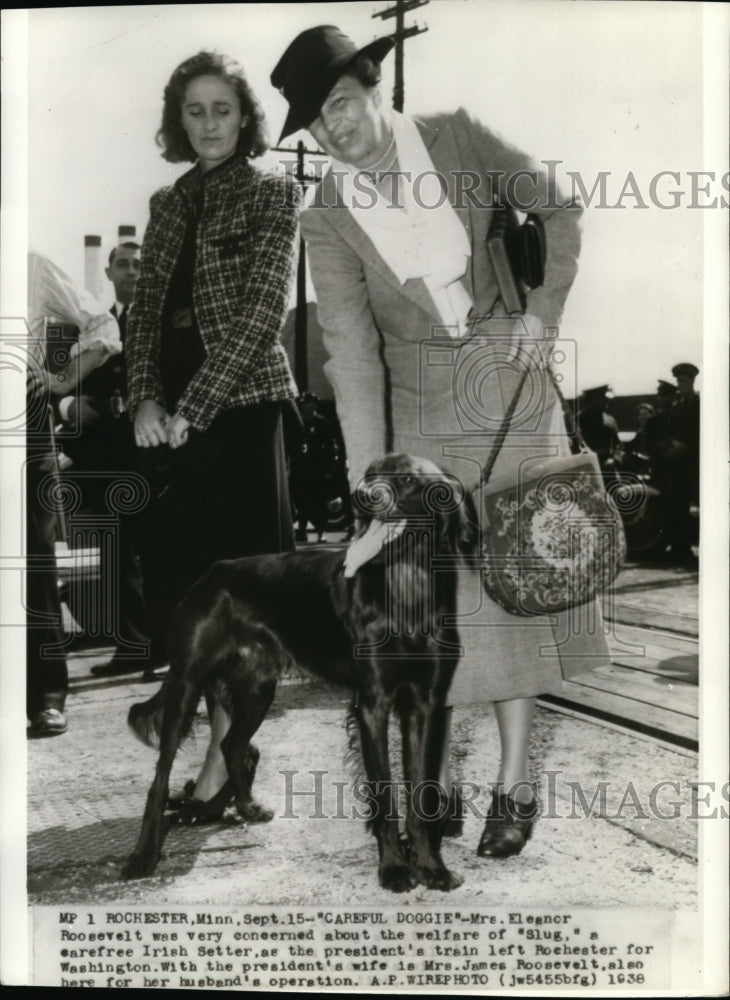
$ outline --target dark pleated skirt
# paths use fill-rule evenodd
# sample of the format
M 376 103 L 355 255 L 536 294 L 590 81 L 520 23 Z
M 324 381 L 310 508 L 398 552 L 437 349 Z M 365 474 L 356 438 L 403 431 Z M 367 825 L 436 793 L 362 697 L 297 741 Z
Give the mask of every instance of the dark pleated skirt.
M 293 550 L 294 542 L 282 430 L 280 402 L 265 402 L 222 413 L 204 433 L 191 431 L 187 445 L 175 450 L 158 448 L 141 455 L 147 465 L 145 472 L 151 491 L 151 500 L 144 517 L 143 574 L 150 621 L 154 661 L 166 660 L 166 638 L 171 610 L 184 593 L 219 560 Z

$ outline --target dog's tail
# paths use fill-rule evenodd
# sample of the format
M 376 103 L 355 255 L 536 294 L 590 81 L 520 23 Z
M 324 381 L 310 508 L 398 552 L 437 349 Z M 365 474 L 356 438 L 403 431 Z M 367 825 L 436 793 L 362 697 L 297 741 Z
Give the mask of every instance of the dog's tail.
M 130 708 L 128 715 L 128 724 L 137 739 L 146 745 L 152 747 L 158 747 L 166 696 L 167 681 L 165 682 L 152 698 L 145 702 L 133 704 Z
M 139 740 L 149 746 L 158 747 L 163 724 L 169 725 L 179 739 L 183 739 L 191 729 L 201 695 L 205 693 L 210 711 L 214 698 L 209 678 L 210 674 L 236 655 L 236 642 L 231 623 L 231 603 L 221 578 L 225 571 L 225 564 L 218 564 L 196 584 L 178 604 L 172 613 L 169 629 L 170 668 L 160 689 L 148 701 L 132 705 L 128 714 L 128 725 Z M 169 720 L 165 720 L 167 704 L 174 710 Z

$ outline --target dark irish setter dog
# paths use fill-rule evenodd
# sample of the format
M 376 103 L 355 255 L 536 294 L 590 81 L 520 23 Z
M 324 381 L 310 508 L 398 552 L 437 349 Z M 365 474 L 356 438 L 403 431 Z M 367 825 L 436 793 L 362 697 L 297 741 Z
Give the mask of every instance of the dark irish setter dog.
M 171 628 L 171 665 L 163 687 L 150 701 L 131 707 L 128 722 L 137 736 L 148 744 L 159 735 L 160 753 L 154 780 L 149 792 L 140 838 L 122 873 L 127 879 L 151 875 L 159 859 L 170 772 L 178 746 L 191 726 L 202 693 L 210 704 L 217 699 L 233 720 L 221 745 L 231 781 L 223 796 L 234 795 L 237 812 L 248 821 L 270 820 L 273 814 L 253 801 L 251 788 L 259 752 L 250 742 L 272 703 L 279 678 L 291 662 L 332 682 L 347 685 L 353 693 L 352 716 L 357 724 L 368 789 L 371 827 L 378 841 L 380 885 L 397 893 L 419 884 L 450 891 L 462 882 L 442 862 L 440 847 L 449 801 L 438 780 L 443 747 L 443 705 L 460 656 L 459 637 L 454 624 L 458 562 L 475 548 L 474 512 L 459 483 L 428 460 L 390 454 L 370 467 L 355 497 L 361 526 L 344 566 L 342 552 L 313 550 L 219 562 L 191 589 L 175 611 Z M 399 832 L 397 794 L 391 778 L 387 734 L 391 709 L 399 715 L 402 737 L 403 771 L 408 802 L 404 839 Z

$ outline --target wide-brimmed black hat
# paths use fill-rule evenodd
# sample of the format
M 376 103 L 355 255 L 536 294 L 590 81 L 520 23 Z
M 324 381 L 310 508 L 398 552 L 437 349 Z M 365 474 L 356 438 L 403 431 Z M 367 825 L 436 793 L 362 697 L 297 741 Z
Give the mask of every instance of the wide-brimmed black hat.
M 302 128 L 306 128 L 316 119 L 325 100 L 337 81 L 356 58 L 362 54 L 379 64 L 395 43 L 391 37 L 380 38 L 359 49 L 339 28 L 331 25 L 322 25 L 305 31 L 295 38 L 282 56 L 270 77 L 272 85 L 280 91 L 289 103 L 290 107 L 279 141 Z

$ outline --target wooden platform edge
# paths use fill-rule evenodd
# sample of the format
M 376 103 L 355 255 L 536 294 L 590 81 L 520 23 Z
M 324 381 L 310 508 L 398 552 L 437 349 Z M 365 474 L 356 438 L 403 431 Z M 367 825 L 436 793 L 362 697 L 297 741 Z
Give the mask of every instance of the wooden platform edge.
M 697 752 L 699 744 L 699 722 L 696 718 L 621 697 L 577 684 L 572 681 L 563 681 L 559 693 L 541 696 L 537 703 L 559 710 L 571 709 L 580 717 L 590 717 L 602 725 L 643 736 L 649 739 L 664 741 L 674 748 L 681 747 L 689 751 Z M 628 704 L 635 710 L 627 714 Z

